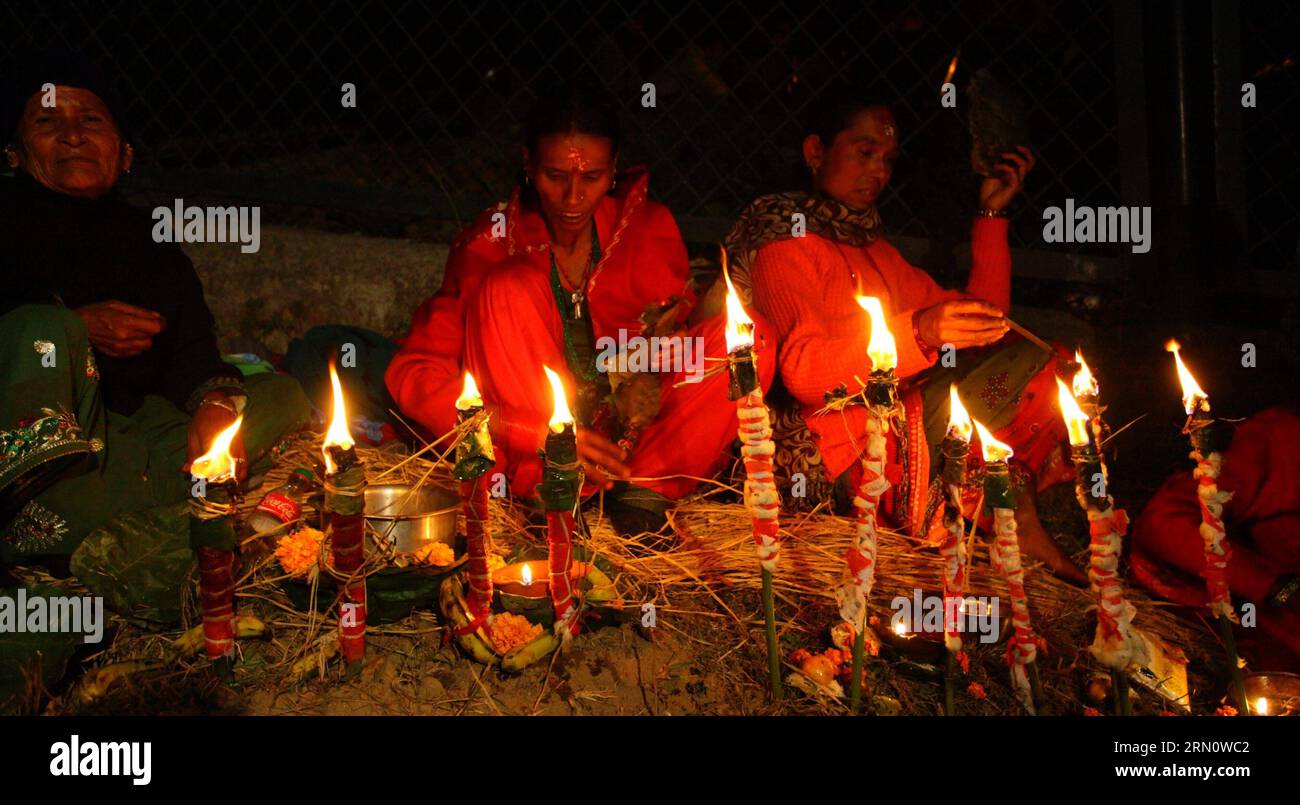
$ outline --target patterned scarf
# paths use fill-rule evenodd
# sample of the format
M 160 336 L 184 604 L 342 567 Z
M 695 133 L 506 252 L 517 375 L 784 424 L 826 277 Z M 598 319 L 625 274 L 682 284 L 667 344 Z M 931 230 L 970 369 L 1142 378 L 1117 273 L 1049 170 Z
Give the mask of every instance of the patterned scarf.
M 851 247 L 862 247 L 882 236 L 880 217 L 875 207 L 859 211 L 824 196 L 805 192 L 790 192 L 762 196 L 754 200 L 745 210 L 724 240 L 728 258 L 729 276 L 747 303 L 752 301 L 751 274 L 759 249 L 770 243 L 810 233 Z M 797 404 L 780 388 L 778 383 L 769 396 L 776 449 L 774 460 L 778 477 L 788 479 L 798 472 L 807 482 L 805 497 L 790 500 L 786 505 L 799 509 L 805 503 L 808 508 L 836 497 L 836 478 L 828 477 L 815 441 Z M 846 509 L 853 492 L 849 491 L 833 508 Z M 901 429 L 903 463 L 906 468 L 906 427 Z M 906 500 L 906 481 L 904 477 L 902 499 Z M 847 472 L 842 480 L 848 490 Z
M 804 192 L 788 192 L 762 196 L 756 199 L 744 210 L 724 241 L 728 256 L 728 270 L 733 283 L 746 297 L 750 297 L 750 275 L 759 249 L 770 243 L 810 233 L 843 244 L 860 247 L 877 239 L 881 234 L 880 216 L 874 206 L 864 210 L 856 210 L 825 196 Z M 803 229 L 796 234 L 799 223 Z

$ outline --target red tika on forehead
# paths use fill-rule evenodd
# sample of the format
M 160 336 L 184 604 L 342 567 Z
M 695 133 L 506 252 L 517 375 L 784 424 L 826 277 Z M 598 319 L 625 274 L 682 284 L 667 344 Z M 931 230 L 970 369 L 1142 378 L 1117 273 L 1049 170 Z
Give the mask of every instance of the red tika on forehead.
M 587 170 L 588 164 L 587 160 L 583 157 L 582 152 L 575 145 L 570 145 L 568 151 L 568 160 L 571 168 L 581 171 Z

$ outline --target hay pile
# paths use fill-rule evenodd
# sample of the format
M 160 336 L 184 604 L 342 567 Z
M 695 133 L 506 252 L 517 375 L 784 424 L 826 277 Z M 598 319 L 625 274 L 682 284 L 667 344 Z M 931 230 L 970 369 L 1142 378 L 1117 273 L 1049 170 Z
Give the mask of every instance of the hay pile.
M 715 491 L 684 501 L 669 513 L 669 529 L 679 538 L 673 549 L 655 550 L 617 536 L 603 513 L 599 496 L 586 506 L 590 537 L 579 543 L 617 568 L 620 593 L 632 611 L 644 602 L 654 602 L 661 613 L 672 613 L 670 626 L 696 644 L 702 658 L 712 658 L 718 666 L 733 666 L 738 684 L 764 688 L 764 663 L 753 654 L 761 649 L 761 616 L 755 603 L 761 583 L 746 514 L 735 489 L 714 482 Z M 788 515 L 783 521 L 780 565 L 774 579 L 779 629 L 785 646 L 824 643 L 827 625 L 836 619 L 833 592 L 853 530 L 851 519 L 816 512 Z M 243 543 L 244 572 L 237 585 L 238 608 L 255 604 L 274 632 L 271 643 L 259 649 L 259 686 L 269 686 L 277 694 L 298 684 L 305 663 L 325 675 L 325 645 L 333 638 L 334 608 L 318 613 L 294 608 L 279 585 L 284 576 L 272 553 L 275 540 L 252 534 Z M 1093 664 L 1086 651 L 1094 626 L 1092 594 L 1057 579 L 1039 566 L 1027 563 L 1026 584 L 1037 629 L 1047 641 L 1052 665 L 1063 672 Z M 872 606 L 885 619 L 893 596 L 942 590 L 941 561 L 937 551 L 898 533 L 882 530 Z M 432 445 L 412 456 L 403 448 L 358 448 L 370 482 L 453 485 L 445 446 Z M 1130 587 L 1128 595 L 1138 609 L 1137 627 L 1187 652 L 1192 661 L 1203 664 L 1214 642 L 1205 640 L 1202 625 Z M 282 483 L 296 466 L 320 467 L 320 435 L 303 432 L 282 443 L 262 485 L 241 504 L 243 512 L 253 509 L 264 493 Z M 492 499 L 490 510 L 498 552 L 544 544 L 545 535 L 527 509 L 507 499 Z M 166 658 L 171 635 L 152 633 L 120 620 L 118 638 L 95 660 L 96 666 L 115 661 Z M 977 539 L 973 550 L 967 594 L 981 596 L 1006 596 L 1005 586 L 989 565 L 987 547 Z M 433 612 L 417 612 L 399 623 L 369 627 L 370 637 L 436 635 L 443 630 Z M 938 689 L 930 683 L 910 691 L 891 676 L 892 691 L 903 701 L 905 712 L 932 712 Z M 168 672 L 207 688 L 206 659 L 182 659 Z M 185 590 L 185 627 L 198 623 L 196 583 Z M 1054 689 L 1062 703 L 1078 694 L 1064 674 Z M 999 651 L 985 662 L 989 679 L 1005 675 Z M 387 566 L 382 552 L 371 551 L 366 568 L 371 571 Z M 876 673 L 893 674 L 881 660 Z

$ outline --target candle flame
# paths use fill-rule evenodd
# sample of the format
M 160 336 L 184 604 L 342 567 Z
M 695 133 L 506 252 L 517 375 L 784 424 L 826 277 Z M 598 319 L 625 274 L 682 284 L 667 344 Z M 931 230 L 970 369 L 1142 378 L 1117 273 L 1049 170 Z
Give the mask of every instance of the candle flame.
M 1259 697 L 1255 703 L 1255 712 L 1259 715 L 1268 716 L 1270 711 L 1269 702 L 1265 697 Z
M 1075 358 L 1080 368 L 1072 378 L 1072 392 L 1077 397 L 1095 397 L 1099 395 L 1099 384 L 1091 372 L 1082 355 L 1080 350 L 1076 348 Z
M 457 410 L 464 411 L 474 408 L 480 408 L 484 405 L 476 384 L 471 374 L 467 371 L 464 377 L 464 382 L 463 389 L 455 404 Z
M 328 447 L 335 446 L 350 448 L 354 446 L 354 442 L 350 434 L 347 423 L 347 413 L 341 385 L 335 365 L 331 361 L 330 366 L 330 374 L 332 389 L 333 406 L 332 417 L 324 441 L 322 450 L 325 460 L 327 475 L 333 475 L 336 469 Z
M 727 320 L 724 332 L 728 354 L 738 350 L 752 347 L 754 342 L 754 323 L 747 314 L 730 279 L 725 247 L 721 251 L 722 271 L 727 290 L 726 301 Z
M 1056 381 L 1058 388 L 1058 404 L 1067 428 L 1069 441 L 1072 446 L 1083 446 L 1089 444 L 1089 420 L 1087 416 L 1082 410 L 1069 387 L 1058 377 Z
M 533 580 L 532 577 L 531 566 L 526 562 L 522 564 L 521 577 L 523 585 L 530 586 Z
M 951 60 L 948 66 L 943 83 L 943 84 L 947 84 L 951 82 L 959 63 L 960 50 L 959 48 Z
M 950 416 L 947 434 L 954 435 L 968 444 L 973 432 L 973 428 L 970 417 L 961 401 L 955 384 L 950 384 Z
M 873 371 L 881 371 L 897 368 L 897 353 L 895 339 L 888 329 L 884 309 L 878 297 L 857 296 L 856 301 L 869 314 L 871 321 L 871 331 L 867 352 L 873 363 Z
M 553 400 L 553 413 L 548 425 L 551 431 L 558 434 L 562 432 L 565 426 L 574 422 L 573 416 L 568 405 L 563 384 L 560 376 L 548 367 L 543 366 L 544 370 L 552 388 Z
M 229 449 L 242 422 L 241 414 L 233 424 L 218 434 L 207 451 L 191 463 L 191 474 L 211 482 L 227 481 L 235 478 L 235 464 L 233 456 L 229 453 Z
M 988 429 L 976 419 L 972 421 L 980 437 L 982 454 L 985 462 L 1004 462 L 1015 454 L 1010 446 L 998 441 Z
M 906 625 L 900 621 L 894 624 L 893 628 L 896 634 L 901 636 L 905 636 L 908 631 Z
M 1179 351 L 1181 345 L 1175 340 L 1171 339 L 1166 345 L 1166 350 L 1173 353 L 1182 390 L 1182 398 L 1185 411 L 1190 416 L 1198 405 L 1205 411 L 1209 412 L 1209 405 L 1208 396 L 1201 388 L 1181 359 Z

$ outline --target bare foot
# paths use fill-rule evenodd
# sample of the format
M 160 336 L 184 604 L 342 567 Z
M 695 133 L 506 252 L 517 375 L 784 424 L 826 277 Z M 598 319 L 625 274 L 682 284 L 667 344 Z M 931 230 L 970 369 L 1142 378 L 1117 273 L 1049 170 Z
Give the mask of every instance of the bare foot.
M 1017 495 L 1017 507 L 1016 511 L 1017 531 L 1021 547 L 1026 555 L 1044 563 L 1056 576 L 1079 586 L 1085 586 L 1089 583 L 1086 573 L 1077 566 L 1044 529 L 1037 514 L 1036 497 L 1030 489 L 1022 488 Z

